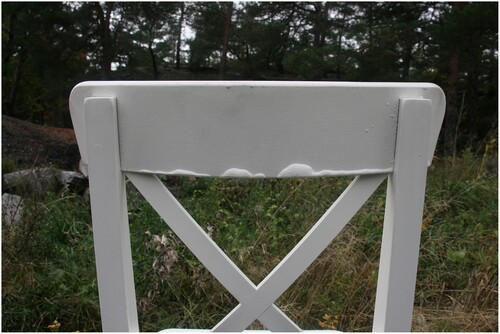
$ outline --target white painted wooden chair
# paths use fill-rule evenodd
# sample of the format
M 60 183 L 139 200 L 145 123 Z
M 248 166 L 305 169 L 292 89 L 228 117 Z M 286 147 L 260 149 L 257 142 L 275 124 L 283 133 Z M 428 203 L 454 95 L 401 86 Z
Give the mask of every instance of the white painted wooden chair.
M 373 327 L 373 331 L 409 331 L 411 326 L 427 168 L 432 160 L 445 109 L 445 99 L 440 87 L 425 83 L 275 82 L 87 82 L 77 85 L 71 93 L 70 110 L 83 162 L 88 167 L 97 272 L 103 331 L 138 331 L 138 325 L 124 182 L 126 177 L 130 180 L 193 253 L 239 302 L 238 306 L 214 327 L 213 331 L 244 331 L 256 318 L 271 331 L 301 331 L 274 303 L 326 247 L 383 181 L 388 176 L 386 208 Z M 255 286 L 198 225 L 154 174 L 226 177 L 301 177 L 356 175 L 352 183 L 276 268 L 259 285 Z

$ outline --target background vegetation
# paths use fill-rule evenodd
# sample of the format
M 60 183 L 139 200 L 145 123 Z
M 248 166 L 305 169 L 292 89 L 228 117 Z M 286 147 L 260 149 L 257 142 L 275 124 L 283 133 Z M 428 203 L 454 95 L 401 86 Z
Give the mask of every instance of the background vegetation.
M 436 161 L 429 172 L 413 323 L 413 331 L 458 331 L 473 332 L 498 331 L 498 275 L 497 156 L 493 155 L 477 159 L 469 152 L 452 162 L 450 158 Z M 101 331 L 93 248 L 89 201 L 67 190 L 33 197 L 26 201 L 21 222 L 11 225 L 3 224 L 2 265 L 2 331 L 45 331 L 57 321 L 61 331 Z M 164 180 L 176 196 L 198 222 L 255 283 L 260 282 L 317 220 L 350 182 L 350 178 L 248 180 L 192 178 L 183 177 Z M 140 195 L 132 187 L 129 192 L 129 213 L 137 298 L 141 331 L 156 331 L 166 328 L 211 328 L 237 305 L 236 301 L 195 258 Z M 384 207 L 385 190 L 382 185 L 363 208 L 323 253 L 278 301 L 277 305 L 304 329 L 338 329 L 344 331 L 371 331 Z
M 497 166 L 498 54 L 498 4 L 491 2 L 377 2 L 361 3 L 323 2 L 159 3 L 81 2 L 48 3 L 2 2 L 2 114 L 52 126 L 71 127 L 67 103 L 70 89 L 82 80 L 342 80 L 365 81 L 429 81 L 440 85 L 447 95 L 447 111 L 436 160 L 429 172 L 413 324 L 414 331 L 498 331 L 498 170 Z M 24 194 L 24 209 L 21 221 L 11 225 L 2 220 L 2 331 L 101 331 L 89 204 L 82 195 L 66 189 L 58 193 Z M 351 180 L 346 178 L 271 180 L 224 180 L 170 177 L 163 180 L 199 223 L 255 283 L 260 281 L 307 231 Z M 214 326 L 237 303 L 200 264 L 135 190 L 129 187 L 129 215 L 141 331 L 157 331 L 167 327 L 190 328 Z M 276 303 L 304 329 L 322 328 L 352 331 L 371 331 L 384 202 L 383 185 L 322 255 Z M 2 172 L 16 168 L 3 161 Z

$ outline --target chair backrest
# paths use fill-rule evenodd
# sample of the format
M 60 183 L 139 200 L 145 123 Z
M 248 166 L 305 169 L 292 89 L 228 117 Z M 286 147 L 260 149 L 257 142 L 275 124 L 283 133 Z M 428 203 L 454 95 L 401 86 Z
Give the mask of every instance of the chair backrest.
M 296 331 L 301 330 L 272 303 L 296 279 L 330 242 L 385 178 L 389 178 L 374 322 L 375 331 L 405 331 L 410 329 L 427 166 L 431 163 L 445 110 L 445 98 L 440 88 L 430 83 L 360 83 L 338 82 L 173 81 L 131 82 L 85 82 L 76 86 L 70 95 L 70 109 L 83 164 L 88 166 L 101 311 L 104 331 L 138 331 L 124 183 L 126 175 L 181 239 L 241 304 L 215 327 L 213 331 L 241 331 L 257 318 L 271 331 Z M 255 286 L 213 242 L 153 174 L 184 175 L 221 177 L 302 177 L 354 175 L 358 176 L 304 238 L 261 284 Z
M 264 176 L 268 177 L 287 176 L 337 175 L 389 172 L 393 166 L 399 104 L 402 97 L 432 99 L 432 125 L 428 161 L 430 165 L 436 143 L 444 110 L 444 98 L 440 89 L 433 84 L 405 83 L 271 82 L 140 82 L 87 82 L 77 85 L 71 95 L 71 112 L 83 162 L 87 163 L 84 114 L 84 99 L 91 97 L 115 97 L 118 105 L 121 169 L 127 171 L 214 176 Z

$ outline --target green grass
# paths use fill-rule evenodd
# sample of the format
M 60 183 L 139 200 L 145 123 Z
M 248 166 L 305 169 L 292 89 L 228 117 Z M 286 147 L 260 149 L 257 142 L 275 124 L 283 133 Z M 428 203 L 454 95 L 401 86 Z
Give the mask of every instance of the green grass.
M 449 159 L 437 160 L 429 171 L 413 323 L 413 331 L 498 331 L 498 194 L 496 157 L 477 158 L 468 152 L 453 161 Z M 57 193 L 25 199 L 25 208 L 22 221 L 15 225 L 2 224 L 2 331 L 46 331 L 56 319 L 60 324 L 59 331 L 101 331 L 94 261 L 89 203 L 86 199 L 67 190 Z M 351 178 L 245 180 L 172 177 L 164 180 L 182 204 L 254 283 L 260 282 L 317 220 L 350 182 Z M 166 327 L 189 328 L 210 328 L 226 315 L 237 303 L 176 237 L 143 198 L 131 187 L 129 194 L 129 215 L 140 326 L 142 331 L 157 331 Z M 383 184 L 337 238 L 276 303 L 304 329 L 335 328 L 344 331 L 371 331 L 383 217 L 385 188 Z M 252 327 L 261 328 L 257 321 Z

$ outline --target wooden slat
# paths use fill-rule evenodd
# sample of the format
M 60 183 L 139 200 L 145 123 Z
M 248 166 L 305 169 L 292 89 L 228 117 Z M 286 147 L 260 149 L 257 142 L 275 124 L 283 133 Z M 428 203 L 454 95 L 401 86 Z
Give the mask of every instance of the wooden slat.
M 385 179 L 387 175 L 367 175 L 358 176 L 312 228 L 294 248 L 262 282 L 257 286 L 257 292 L 251 295 L 244 300 L 214 328 L 214 331 L 226 332 L 231 331 L 239 332 L 244 330 L 282 294 L 307 268 L 319 255 L 349 221 L 371 195 Z
M 204 231 L 175 198 L 155 175 L 134 173 L 126 173 L 128 178 L 164 220 L 178 237 L 183 241 L 190 250 L 234 297 L 240 302 L 256 292 L 256 287 L 247 277 Z M 258 318 L 266 327 L 272 331 L 297 332 L 301 329 L 274 305 L 267 310 L 265 316 Z
M 425 97 L 433 100 L 433 127 L 430 151 L 433 152 L 444 111 L 444 95 L 437 85 L 422 83 L 360 83 L 338 82 L 227 82 L 180 81 L 170 82 L 156 81 L 152 82 L 86 82 L 75 87 L 70 97 L 70 107 L 83 162 L 87 162 L 82 105 L 84 98 L 91 96 L 111 96 L 117 98 L 122 171 L 128 171 L 173 174 L 251 177 L 305 177 L 325 175 L 356 175 L 392 172 L 399 97 Z M 431 152 L 427 160 L 433 160 Z
M 137 314 L 133 274 L 124 177 L 120 168 L 116 102 L 115 98 L 88 98 L 85 102 L 87 133 L 87 143 L 89 159 L 89 179 L 91 207 L 99 296 L 103 331 L 124 332 L 139 330 Z
M 412 316 L 419 250 L 427 170 L 426 156 L 428 155 L 428 146 L 432 105 L 430 100 L 422 99 L 402 99 L 400 107 L 394 173 L 389 176 L 388 183 L 381 253 L 374 318 L 373 330 L 377 332 L 407 332 L 411 331 Z

